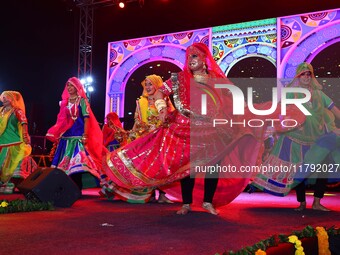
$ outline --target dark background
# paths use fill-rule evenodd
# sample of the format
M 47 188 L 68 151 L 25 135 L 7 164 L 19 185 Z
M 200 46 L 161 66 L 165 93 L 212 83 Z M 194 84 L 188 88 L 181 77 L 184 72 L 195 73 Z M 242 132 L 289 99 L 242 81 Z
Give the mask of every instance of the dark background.
M 54 124 L 59 108 L 58 104 L 67 79 L 73 76 L 77 76 L 79 9 L 71 0 L 10 0 L 0 2 L 0 91 L 7 90 L 19 90 L 25 99 L 27 115 L 30 123 L 30 133 L 36 135 L 44 135 L 49 127 Z M 183 31 L 220 25 L 232 24 L 242 22 L 324 10 L 340 8 L 339 2 L 332 0 L 316 0 L 280 1 L 276 0 L 260 1 L 249 0 L 245 1 L 213 0 L 146 0 L 141 8 L 137 2 L 128 3 L 125 9 L 120 9 L 116 6 L 97 7 L 94 13 L 93 74 L 95 91 L 91 94 L 91 106 L 99 122 L 104 121 L 106 78 L 107 50 L 108 42 Z M 339 55 L 335 55 L 332 49 L 333 58 L 339 62 Z

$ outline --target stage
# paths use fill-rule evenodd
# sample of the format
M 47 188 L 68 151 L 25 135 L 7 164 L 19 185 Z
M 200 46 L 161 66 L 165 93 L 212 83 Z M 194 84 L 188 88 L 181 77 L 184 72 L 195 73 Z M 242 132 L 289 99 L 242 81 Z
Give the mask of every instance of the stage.
M 131 204 L 121 201 L 109 201 L 99 198 L 98 193 L 99 189 L 84 189 L 82 198 L 78 200 L 70 208 L 57 208 L 53 211 L 44 211 L 4 214 L 0 214 L 0 225 L 1 253 L 9 255 L 14 254 L 50 254 L 134 254 L 147 255 L 172 254 L 181 255 L 202 254 L 211 255 L 231 250 L 236 251 L 246 246 L 250 246 L 275 234 L 282 234 L 289 235 L 295 230 L 300 231 L 308 225 L 313 227 L 322 226 L 327 228 L 340 225 L 340 191 L 329 191 L 321 202 L 332 211 L 328 212 L 317 211 L 310 209 L 313 197 L 309 192 L 307 196 L 307 210 L 298 213 L 292 209 L 298 205 L 295 198 L 295 192 L 290 193 L 287 197 L 277 197 L 260 192 L 250 193 L 243 192 L 229 205 L 219 208 L 221 215 L 215 216 L 207 213 L 198 205 L 193 207 L 193 211 L 184 216 L 175 213 L 180 206 L 179 202 L 172 204 L 160 204 L 156 203 L 140 204 Z M 4 199 L 11 200 L 24 197 L 21 193 L 7 195 L 0 195 L 0 201 Z

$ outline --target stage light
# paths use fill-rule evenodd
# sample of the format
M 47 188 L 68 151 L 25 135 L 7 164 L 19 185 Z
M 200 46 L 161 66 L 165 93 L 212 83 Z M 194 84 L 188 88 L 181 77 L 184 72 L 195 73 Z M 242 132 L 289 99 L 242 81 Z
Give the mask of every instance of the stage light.
M 118 4 L 120 8 L 124 8 L 125 6 L 125 5 L 124 1 L 121 0 L 121 2 L 120 0 Z
M 93 82 L 93 78 L 90 76 L 89 75 L 86 79 L 87 83 L 92 83 Z
M 94 80 L 93 79 L 91 76 L 87 76 L 87 77 L 80 79 L 80 82 L 83 84 L 85 92 L 89 100 L 90 100 L 91 94 L 94 90 L 94 88 L 92 84 Z
M 89 85 L 87 89 L 89 93 L 90 92 L 93 92 L 94 91 L 94 87 L 91 85 Z

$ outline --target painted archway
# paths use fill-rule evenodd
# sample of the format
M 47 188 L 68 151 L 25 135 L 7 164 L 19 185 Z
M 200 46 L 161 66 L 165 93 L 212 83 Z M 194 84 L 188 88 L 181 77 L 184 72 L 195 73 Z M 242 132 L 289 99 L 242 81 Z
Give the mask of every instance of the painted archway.
M 276 44 L 277 40 L 276 28 L 277 20 L 274 18 L 230 25 L 221 26 L 213 28 L 212 41 L 213 57 L 227 76 L 232 67 L 244 58 L 253 57 L 260 57 L 265 59 L 272 63 L 276 68 L 277 56 L 277 48 Z
M 209 28 L 202 29 L 177 33 L 144 38 L 118 42 L 109 43 L 108 56 L 108 65 L 106 91 L 106 100 L 105 115 L 109 112 L 117 112 L 119 116 L 124 116 L 124 105 L 126 84 L 133 72 L 140 66 L 150 62 L 162 60 L 172 63 L 182 69 L 185 61 L 185 51 L 188 46 L 196 42 L 202 42 L 209 46 L 210 44 L 210 36 L 211 32 Z
M 276 59 L 277 51 L 275 46 L 270 44 L 263 44 L 257 43 L 255 44 L 249 44 L 243 45 L 232 50 L 228 52 L 221 61 L 220 64 L 221 69 L 222 69 L 227 76 L 232 67 L 240 61 L 246 58 L 253 57 L 260 57 L 265 59 L 272 63 L 276 68 Z
M 279 76 L 286 80 L 290 80 L 294 77 L 297 65 L 302 62 L 306 62 L 310 63 L 315 57 L 320 52 L 327 47 L 339 41 L 340 41 L 340 20 L 337 14 L 340 10 L 316 13 L 314 14 L 297 16 L 289 18 L 283 18 L 281 24 L 280 32 L 282 35 L 282 43 L 281 48 L 282 60 L 278 72 Z

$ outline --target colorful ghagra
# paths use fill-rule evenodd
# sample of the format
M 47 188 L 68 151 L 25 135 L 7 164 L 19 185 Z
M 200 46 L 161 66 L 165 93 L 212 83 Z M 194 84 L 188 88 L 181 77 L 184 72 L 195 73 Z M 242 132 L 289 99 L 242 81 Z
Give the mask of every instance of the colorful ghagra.
M 165 186 L 188 176 L 195 167 L 201 165 L 214 165 L 218 163 L 226 165 L 231 164 L 237 167 L 247 164 L 254 164 L 258 156 L 256 152 L 258 143 L 251 133 L 237 127 L 213 128 L 210 120 L 202 118 L 195 119 L 194 109 L 191 108 L 190 94 L 195 92 L 209 94 L 208 103 L 208 111 L 215 114 L 215 118 L 225 118 L 225 109 L 232 110 L 232 103 L 231 98 L 214 89 L 212 84 L 203 84 L 196 82 L 191 83 L 182 71 L 178 76 L 179 83 L 169 80 L 159 89 L 167 96 L 174 92 L 174 99 L 177 110 L 169 114 L 169 121 L 146 135 L 113 152 L 106 155 L 106 163 L 103 168 L 110 181 L 103 186 L 103 192 L 129 202 L 140 203 L 148 201 L 152 190 L 156 187 Z M 242 178 L 238 179 L 221 179 L 218 190 L 224 190 L 224 201 L 231 202 L 242 190 L 249 179 Z M 201 96 L 195 96 L 192 101 L 199 100 Z M 181 85 L 190 83 L 190 89 Z M 227 182 L 230 186 L 222 186 Z
M 35 161 L 33 164 L 28 164 L 24 159 L 31 154 L 31 146 L 23 142 L 22 124 L 27 124 L 27 120 L 24 112 L 20 109 L 12 108 L 11 110 L 3 114 L 0 118 L 0 162 L 1 182 L 8 182 L 12 178 L 26 178 L 36 167 Z M 0 112 L 3 112 L 4 107 L 0 107 Z
M 319 137 L 326 133 L 335 129 L 334 120 L 329 110 L 334 106 L 333 101 L 319 89 L 314 89 L 312 92 L 312 96 L 311 101 L 304 104 L 305 108 L 307 108 L 311 115 L 306 116 L 306 120 L 302 126 L 298 129 L 287 132 L 280 135 L 273 148 L 270 155 L 263 165 L 267 166 L 269 170 L 272 167 L 276 167 L 277 171 L 266 172 L 262 174 L 258 174 L 252 183 L 254 186 L 268 193 L 278 196 L 286 196 L 292 188 L 298 184 L 294 179 L 302 164 L 306 153 Z
M 89 172 L 95 177 L 99 179 L 99 173 L 96 165 L 94 161 L 86 149 L 82 142 L 82 136 L 84 132 L 84 119 L 89 118 L 89 114 L 88 109 L 86 106 L 85 100 L 81 97 L 78 107 L 78 112 L 79 114 L 74 123 L 67 131 L 63 133 L 61 137 L 52 162 L 51 166 L 58 168 L 66 172 L 67 175 L 78 173 Z

